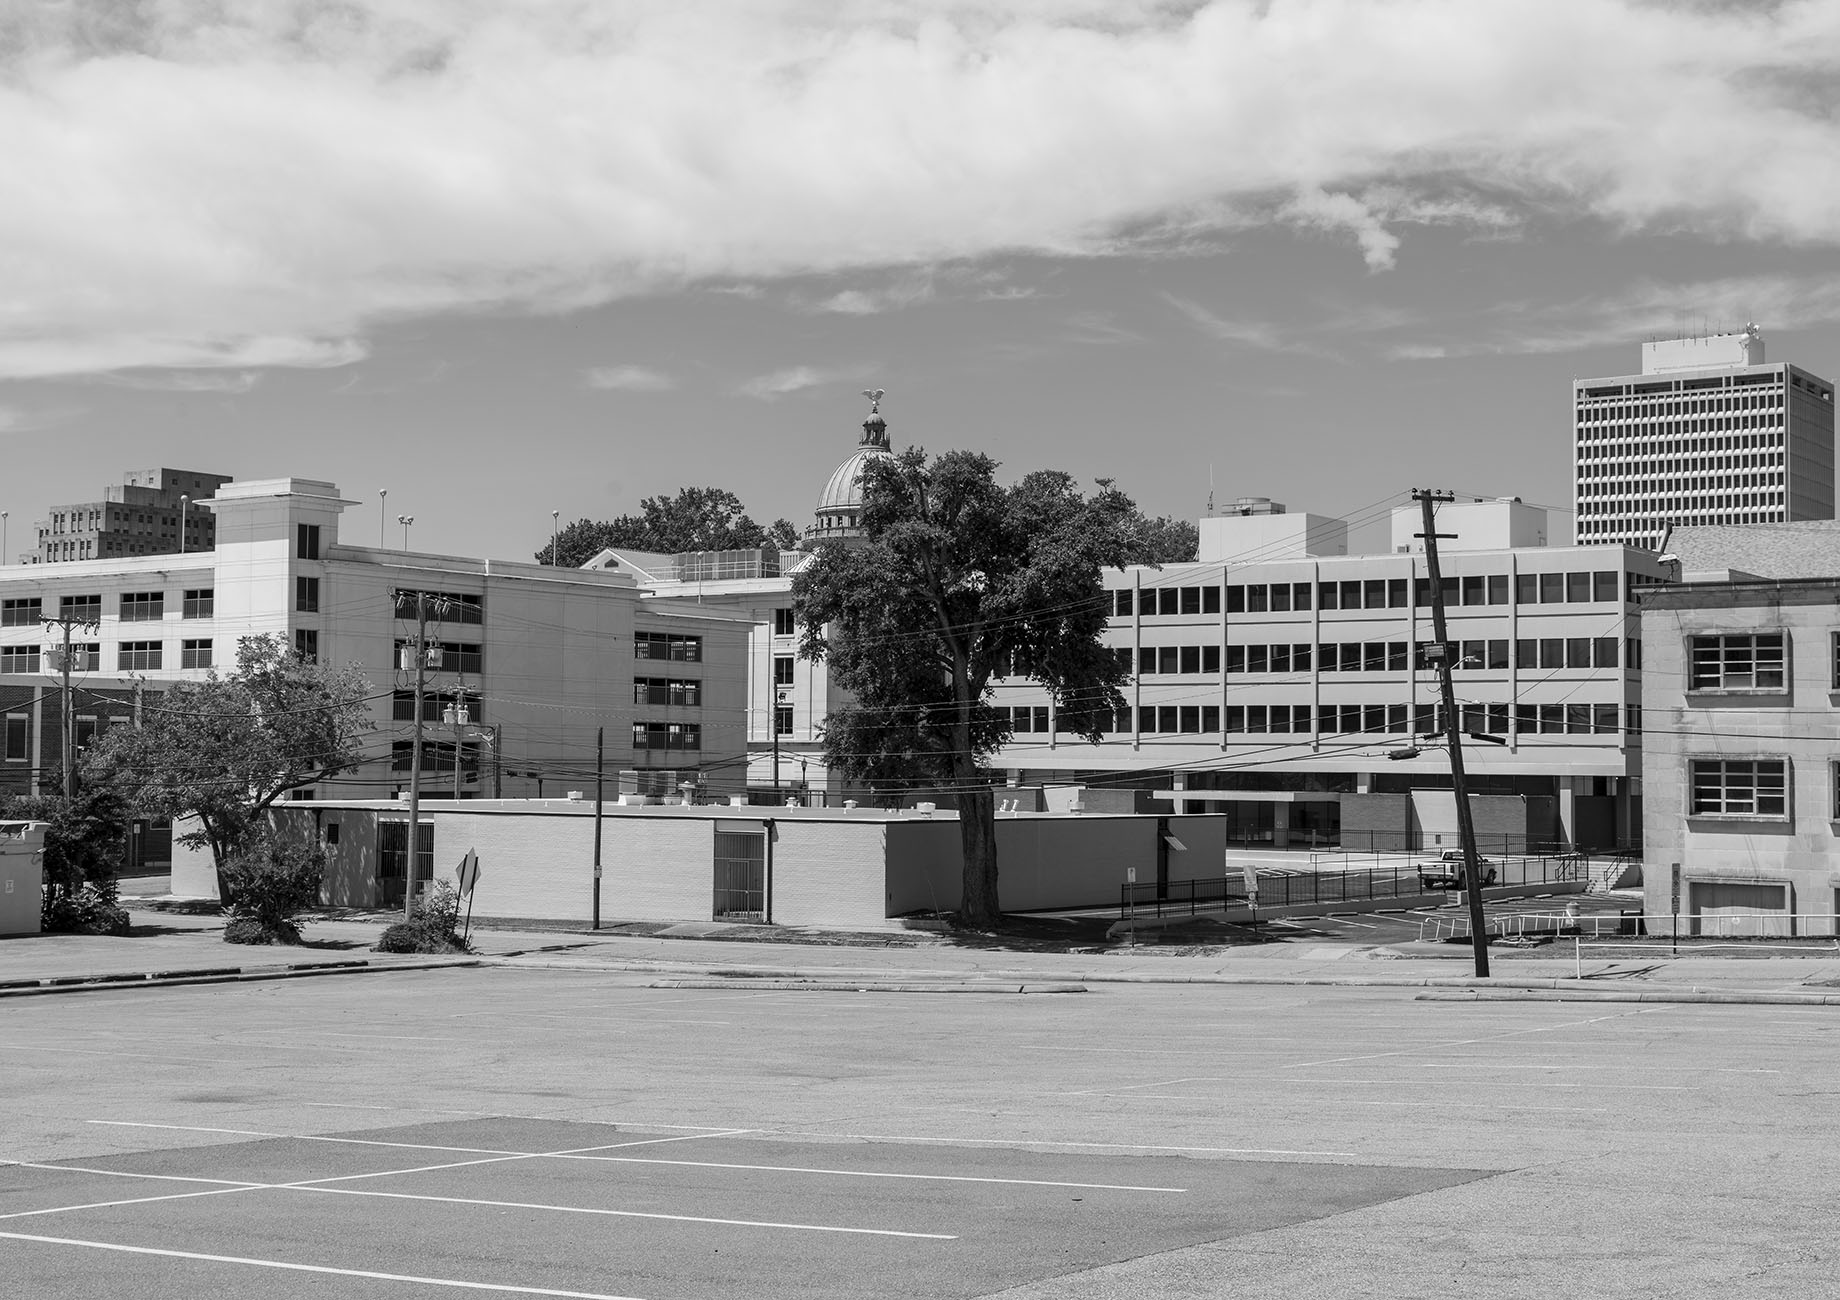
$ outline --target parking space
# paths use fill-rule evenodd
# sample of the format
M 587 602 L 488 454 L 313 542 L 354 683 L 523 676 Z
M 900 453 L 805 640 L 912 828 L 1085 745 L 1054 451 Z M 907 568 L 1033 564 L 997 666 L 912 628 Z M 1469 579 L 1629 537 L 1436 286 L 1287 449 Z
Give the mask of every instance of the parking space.
M 493 1118 L 322 1134 L 269 1136 L 191 1125 L 122 1124 L 149 1138 L 182 1133 L 224 1141 L 87 1160 L 13 1164 L 0 1173 L 0 1233 L 17 1294 L 45 1297 L 242 1295 L 252 1297 L 302 1295 L 302 1274 L 342 1279 L 337 1295 L 400 1294 L 405 1288 L 594 1297 L 974 1295 L 1123 1259 L 1266 1230 L 1469 1180 L 1477 1172 L 1023 1151 L 907 1144 L 768 1141 L 725 1130 L 660 1133 L 610 1125 Z

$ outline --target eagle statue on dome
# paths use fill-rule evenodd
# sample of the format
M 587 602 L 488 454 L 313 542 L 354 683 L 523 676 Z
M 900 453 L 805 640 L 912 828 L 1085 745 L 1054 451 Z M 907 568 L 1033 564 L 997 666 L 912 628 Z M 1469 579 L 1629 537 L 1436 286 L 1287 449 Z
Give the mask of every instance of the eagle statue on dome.
M 863 395 L 871 400 L 871 414 L 879 414 L 879 404 L 885 395 L 885 390 L 880 388 L 861 390 Z

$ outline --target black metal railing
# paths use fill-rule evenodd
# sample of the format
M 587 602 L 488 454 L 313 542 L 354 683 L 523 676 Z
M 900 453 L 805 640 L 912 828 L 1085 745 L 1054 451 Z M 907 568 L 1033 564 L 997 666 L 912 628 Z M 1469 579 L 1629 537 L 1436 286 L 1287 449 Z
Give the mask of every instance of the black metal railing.
M 1462 863 L 1426 860 L 1346 870 L 1300 870 L 1292 868 L 1259 868 L 1256 873 L 1258 906 L 1268 908 L 1359 902 L 1443 892 L 1460 871 Z M 1119 917 L 1181 915 L 1245 907 L 1251 902 L 1242 873 L 1198 879 L 1126 883 L 1121 886 Z M 1484 888 L 1571 883 L 1591 880 L 1594 866 L 1606 861 L 1580 852 L 1496 858 L 1484 856 Z

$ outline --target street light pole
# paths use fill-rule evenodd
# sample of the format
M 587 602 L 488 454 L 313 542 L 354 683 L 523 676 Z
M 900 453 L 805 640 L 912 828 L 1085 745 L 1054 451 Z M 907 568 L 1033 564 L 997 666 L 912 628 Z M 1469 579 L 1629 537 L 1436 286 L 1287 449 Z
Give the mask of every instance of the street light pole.
M 409 548 L 409 528 L 415 521 L 413 515 L 399 514 L 397 518 L 403 528 L 404 536 L 403 548 L 406 552 Z
M 387 504 L 388 488 L 383 488 L 378 491 L 380 502 L 380 549 L 387 549 Z
M 552 510 L 552 549 L 550 562 L 552 567 L 559 566 L 559 510 Z
M 1428 579 L 1431 593 L 1437 668 L 1449 751 L 1460 838 L 1465 864 L 1465 881 L 1477 978 L 1489 978 L 1489 964 L 1482 895 L 1482 875 L 1469 799 L 1461 742 L 1462 731 L 1454 693 L 1451 658 L 1437 545 L 1438 537 L 1434 522 L 1434 502 L 1454 501 L 1452 493 L 1425 490 L 1412 494 L 1421 503 Z
M 59 667 L 62 681 L 61 704 L 61 770 L 62 792 L 67 805 L 74 797 L 74 749 L 73 745 L 74 715 L 71 678 L 72 670 L 71 636 L 75 627 L 94 632 L 99 629 L 99 621 L 66 615 L 42 620 L 47 632 L 57 627 L 63 633 Z
M 10 513 L 9 511 L 0 510 L 0 565 L 7 563 L 6 528 L 6 522 Z
M 190 499 L 189 495 L 182 494 L 180 498 L 179 519 L 179 553 L 183 555 L 186 551 L 186 528 Z

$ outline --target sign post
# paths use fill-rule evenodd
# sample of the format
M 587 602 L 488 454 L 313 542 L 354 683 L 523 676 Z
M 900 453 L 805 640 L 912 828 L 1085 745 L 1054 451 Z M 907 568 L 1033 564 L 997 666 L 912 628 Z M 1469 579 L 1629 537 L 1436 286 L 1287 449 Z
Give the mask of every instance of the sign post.
M 480 867 L 476 849 L 470 848 L 462 859 L 456 872 L 459 893 L 467 899 L 467 912 L 462 937 L 463 943 L 470 933 L 470 918 L 473 905 L 473 894 L 480 875 Z
M 1128 946 L 1134 946 L 1135 918 L 1135 886 L 1137 874 L 1135 867 L 1126 867 L 1126 891 L 1129 926 L 1127 933 L 1127 940 Z
M 1250 863 L 1244 863 L 1242 867 L 1242 878 L 1252 913 L 1252 923 L 1256 926 L 1258 919 L 1258 881 L 1256 867 Z
M 1672 920 L 1670 931 L 1672 955 L 1678 955 L 1678 932 L 1680 917 L 1681 887 L 1681 865 L 1678 862 L 1671 864 L 1671 904 Z

